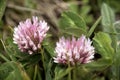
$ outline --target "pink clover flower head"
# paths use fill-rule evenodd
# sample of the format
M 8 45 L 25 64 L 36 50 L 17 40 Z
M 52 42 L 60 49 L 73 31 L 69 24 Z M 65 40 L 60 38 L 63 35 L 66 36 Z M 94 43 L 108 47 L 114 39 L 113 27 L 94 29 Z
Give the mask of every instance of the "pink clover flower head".
M 27 19 L 26 21 L 22 22 L 20 22 L 18 26 L 14 28 L 13 40 L 15 44 L 17 44 L 19 48 L 22 52 L 29 52 L 27 53 L 31 54 L 41 48 L 41 44 L 43 40 L 46 36 L 46 33 L 49 29 L 49 27 L 45 21 L 42 21 L 38 19 L 39 18 L 35 16 L 34 15 L 32 19 Z
M 56 52 L 56 57 L 53 58 L 55 63 L 68 64 L 68 62 L 72 65 L 79 64 L 83 64 L 91 62 L 94 57 L 95 51 L 94 52 L 94 47 L 91 45 L 92 43 L 89 38 L 87 39 L 83 34 L 81 37 L 76 40 L 76 38 L 72 37 L 72 40 L 68 39 L 66 39 L 63 37 L 58 40 L 60 41 L 56 43 L 55 54 Z

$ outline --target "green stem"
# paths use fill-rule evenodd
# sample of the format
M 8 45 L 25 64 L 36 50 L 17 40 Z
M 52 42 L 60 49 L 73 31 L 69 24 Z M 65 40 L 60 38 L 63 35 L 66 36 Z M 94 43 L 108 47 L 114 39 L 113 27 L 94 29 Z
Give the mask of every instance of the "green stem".
M 41 47 L 41 54 L 43 66 L 43 69 L 45 77 L 46 77 L 46 73 L 45 60 L 44 51 Z
M 41 48 L 41 53 L 43 66 L 45 73 L 46 71 L 45 64 L 45 60 L 43 59 L 45 59 L 43 50 Z
M 9 59 L 8 59 L 0 53 L 0 57 L 3 59 L 7 62 L 9 62 Z
M 33 80 L 36 80 L 37 72 L 37 65 L 35 65 L 35 68 Z
M 68 80 L 72 80 L 71 77 L 71 69 L 68 74 Z M 68 68 L 71 68 L 70 63 L 68 60 Z
M 71 70 L 68 75 L 68 80 L 71 80 Z
M 99 23 L 100 23 L 102 17 L 100 16 L 90 29 L 88 32 L 87 37 L 90 37 Z
M 56 78 L 56 72 L 55 75 L 54 80 L 58 80 Z
M 77 66 L 75 66 L 73 70 L 73 80 L 76 80 L 76 72 Z

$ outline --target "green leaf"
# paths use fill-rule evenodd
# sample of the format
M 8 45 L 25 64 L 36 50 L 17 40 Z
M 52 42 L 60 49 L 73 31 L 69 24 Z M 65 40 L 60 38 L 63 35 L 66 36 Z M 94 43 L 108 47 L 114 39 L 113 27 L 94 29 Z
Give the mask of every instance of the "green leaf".
M 114 24 L 115 29 L 116 29 L 118 41 L 120 41 L 120 21 L 116 21 Z
M 13 55 L 13 50 L 12 52 L 11 47 L 7 47 L 9 46 L 5 44 L 5 40 L 4 42 L 2 39 L 0 40 L 3 46 L 6 53 L 6 56 L 10 58 L 12 61 L 16 61 L 16 59 Z
M 33 65 L 37 64 L 40 60 L 40 54 L 32 54 L 34 55 L 29 55 L 19 59 L 19 63 L 20 62 L 24 65 Z
M 54 48 L 52 46 L 48 45 L 43 45 L 44 47 L 50 55 L 52 58 L 54 55 Z
M 120 33 L 120 19 L 118 22 L 117 20 L 114 24 L 115 30 L 116 28 L 117 33 Z
M 0 80 L 30 80 L 28 76 L 24 70 L 23 69 L 21 64 L 14 62 L 8 62 L 4 63 L 4 64 L 0 66 Z
M 101 71 L 106 69 L 110 66 L 112 61 L 110 60 L 112 59 L 100 59 L 97 61 L 95 61 L 84 65 L 85 69 L 87 72 L 90 71 L 95 71 L 93 70 Z
M 105 32 L 112 33 L 116 33 L 116 31 L 113 25 L 113 24 L 115 21 L 115 16 L 114 12 L 108 5 L 104 3 L 105 4 L 102 4 L 101 12 L 102 16 L 102 20 L 103 30 Z M 112 34 L 110 34 L 112 41 L 112 45 L 115 50 L 116 53 L 117 39 L 116 35 Z
M 50 62 L 48 64 L 46 74 L 46 80 L 53 80 L 51 74 L 52 69 L 51 71 L 52 65 L 53 65 L 51 59 Z
M 71 12 L 65 12 L 62 14 L 62 18 L 60 20 L 59 25 L 60 23 L 60 28 L 63 29 L 65 29 L 71 27 L 75 27 L 76 28 L 77 27 L 81 29 L 86 32 L 87 31 L 87 27 L 85 22 L 82 17 L 81 17 L 75 13 Z
M 114 62 L 111 68 L 111 74 L 113 75 L 110 75 L 110 79 L 111 78 L 114 80 L 120 80 L 120 75 L 119 77 L 120 73 L 120 21 L 116 21 L 114 24 L 114 26 L 117 32 L 117 40 L 118 38 L 117 43 L 117 48 L 116 53 L 114 58 Z
M 111 67 L 111 73 L 112 73 L 112 76 L 111 77 L 116 78 L 114 80 L 120 80 L 120 76 L 119 75 L 120 75 L 120 54 L 119 54 L 120 53 L 120 50 L 119 50 L 119 53 L 117 53 L 115 58 L 114 64 L 112 65 L 112 67 Z M 119 48 L 120 49 L 120 48 Z
M 78 5 L 77 5 L 73 3 L 69 3 L 69 7 L 68 5 L 70 11 L 72 11 L 76 13 L 78 12 Z
M 62 30 L 63 33 L 74 36 L 79 37 L 83 34 L 86 34 L 86 32 L 79 28 L 73 28 L 72 27 Z
M 111 46 L 111 41 L 112 43 L 110 36 L 107 34 L 103 32 L 98 32 L 100 33 L 97 33 L 93 39 L 93 44 L 95 48 L 95 51 L 102 56 L 101 58 L 96 61 L 94 61 L 90 63 L 85 65 L 86 68 L 93 70 L 103 70 L 110 66 L 111 64 L 112 66 L 114 54 L 114 50 Z
M 108 26 L 111 26 L 115 22 L 115 15 L 112 9 L 107 4 L 103 3 L 101 8 L 101 14 L 102 14 L 102 24 L 104 27 L 103 28 L 105 31 L 112 31 L 110 29 L 108 29 Z M 107 28 L 106 27 L 107 27 Z M 108 30 L 107 30 L 108 29 Z
M 110 36 L 107 34 L 103 32 L 98 32 L 100 33 L 97 33 L 93 39 L 93 43 L 97 52 L 103 57 L 101 58 L 109 59 L 113 59 L 114 51 L 114 50 L 111 45 L 112 42 Z
M 29 65 L 28 67 L 27 65 L 26 72 L 29 76 L 32 80 L 33 79 L 34 71 L 34 69 L 35 65 Z
M 0 0 L 0 21 L 4 13 L 7 1 L 8 0 Z
M 86 5 L 84 6 L 82 6 L 81 9 L 80 14 L 84 16 L 88 15 L 89 11 L 90 13 L 91 7 L 92 6 Z
M 13 69 L 9 63 L 7 62 L 8 63 L 3 63 L 0 67 L 0 80 L 4 80 L 10 73 L 12 70 L 13 72 Z

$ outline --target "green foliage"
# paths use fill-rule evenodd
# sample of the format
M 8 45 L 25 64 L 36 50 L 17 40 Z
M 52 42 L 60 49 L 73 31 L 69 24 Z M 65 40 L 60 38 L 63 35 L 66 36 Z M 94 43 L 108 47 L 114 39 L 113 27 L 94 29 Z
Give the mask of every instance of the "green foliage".
M 69 73 L 72 69 L 73 68 L 66 68 L 56 67 L 55 70 L 55 80 L 60 80 Z
M 98 19 L 93 25 L 88 32 L 87 36 L 90 37 L 99 23 L 101 19 L 101 17 L 98 18 Z
M 119 44 L 120 38 L 120 33 L 119 35 L 120 31 L 119 33 L 120 29 L 120 22 L 118 21 L 117 20 L 114 24 L 114 26 L 116 30 L 117 34 L 116 32 L 117 38 L 117 47 L 116 54 L 114 59 L 114 63 L 111 69 L 112 76 L 111 74 L 110 77 L 111 78 L 118 80 L 120 79 L 120 75 L 119 77 L 120 73 L 120 42 Z
M 111 39 L 108 34 L 102 32 L 98 32 L 100 33 L 97 33 L 95 37 L 93 38 L 93 42 L 96 50 L 100 55 L 101 53 L 102 58 L 107 59 L 111 59 L 112 60 L 113 59 L 114 51 L 114 50 L 111 45 L 112 42 Z M 106 46 L 107 46 L 107 47 L 106 48 Z
M 120 41 L 120 21 L 116 21 L 114 24 L 115 29 L 117 33 L 116 33 L 118 41 Z
M 23 69 L 21 65 L 21 64 L 14 62 L 8 62 L 4 63 L 4 64 L 0 66 L 0 75 L 1 73 L 0 78 L 2 80 L 17 80 L 15 79 L 20 80 L 30 80 L 30 79 L 26 73 Z
M 108 32 L 113 31 L 113 27 L 112 29 L 113 25 L 114 21 L 115 23 L 115 15 L 113 11 L 109 6 L 104 3 L 102 6 L 101 10 L 102 18 L 102 25 L 104 26 L 103 29 L 104 31 Z
M 4 13 L 6 5 L 7 0 L 0 0 L 0 21 Z
M 25 0 L 25 6 L 29 8 L 36 8 L 36 2 L 32 0 Z
M 85 31 L 88 29 L 86 28 L 86 24 L 82 17 L 81 17 L 80 16 L 72 12 L 65 12 L 62 15 L 63 18 L 66 19 L 66 21 L 64 21 L 64 23 L 66 23 L 67 25 L 61 24 L 61 27 L 66 29 L 67 27 L 77 27 L 80 28 Z M 63 22 L 63 21 L 62 22 Z
M 87 68 L 91 68 L 93 70 L 103 70 L 110 66 L 110 64 L 111 66 L 113 62 L 114 50 L 111 45 L 111 39 L 108 34 L 102 32 L 98 32 L 100 33 L 97 33 L 93 39 L 93 43 L 95 47 L 96 52 L 101 55 L 101 58 L 96 61 L 93 62 L 87 65 Z
M 113 11 L 109 6 L 104 3 L 103 4 L 101 9 L 102 19 L 103 31 L 105 32 L 112 33 L 110 35 L 111 36 L 113 48 L 116 50 L 117 43 L 115 42 L 117 42 L 117 38 L 116 35 L 112 34 L 113 33 L 116 33 L 116 31 L 113 24 L 115 21 L 115 15 Z
M 90 1 L 88 0 L 83 0 L 79 1 L 78 2 L 76 1 L 77 4 L 75 4 L 74 1 L 72 3 L 71 1 L 68 8 L 70 9 L 68 10 L 76 13 L 81 16 L 82 16 L 86 23 L 91 24 L 93 21 L 93 15 L 89 14 L 91 10 L 91 6 L 89 4 Z M 81 7 L 81 5 L 82 5 L 82 6 Z
M 100 5 L 104 2 L 105 3 L 113 8 L 114 8 L 115 12 L 120 12 L 120 4 L 119 6 L 120 1 L 118 0 L 97 0 Z
M 82 33 L 85 34 L 86 34 L 87 30 L 87 27 L 85 22 L 81 16 L 80 18 L 80 16 L 73 12 L 64 12 L 62 15 L 62 16 L 59 23 L 60 25 L 60 27 L 63 32 L 64 33 L 68 33 L 66 34 L 73 35 L 79 37 Z

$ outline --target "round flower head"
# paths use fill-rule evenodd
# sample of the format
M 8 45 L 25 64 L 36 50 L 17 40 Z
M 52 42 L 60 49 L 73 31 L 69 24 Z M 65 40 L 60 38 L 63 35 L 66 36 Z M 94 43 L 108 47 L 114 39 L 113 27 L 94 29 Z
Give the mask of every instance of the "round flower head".
M 34 15 L 31 21 L 31 19 L 27 19 L 26 21 L 22 22 L 20 22 L 18 26 L 14 28 L 14 32 L 13 37 L 14 43 L 18 45 L 19 49 L 23 52 L 29 52 L 27 53 L 31 54 L 36 51 L 40 48 L 41 48 L 41 43 L 45 37 L 46 35 L 46 33 L 49 29 L 49 27 L 45 21 L 42 21 L 38 20 L 38 17 L 34 17 Z
M 78 64 L 82 64 L 91 62 L 94 57 L 94 51 L 95 53 L 94 48 L 95 47 L 91 46 L 92 41 L 91 43 L 90 39 L 86 39 L 86 38 L 83 34 L 81 37 L 76 40 L 73 36 L 72 39 L 73 40 L 67 39 L 66 39 L 63 37 L 58 40 L 60 41 L 56 43 L 55 53 L 57 54 L 55 58 L 54 56 L 54 61 L 55 63 L 68 64 L 68 62 L 72 65 Z

